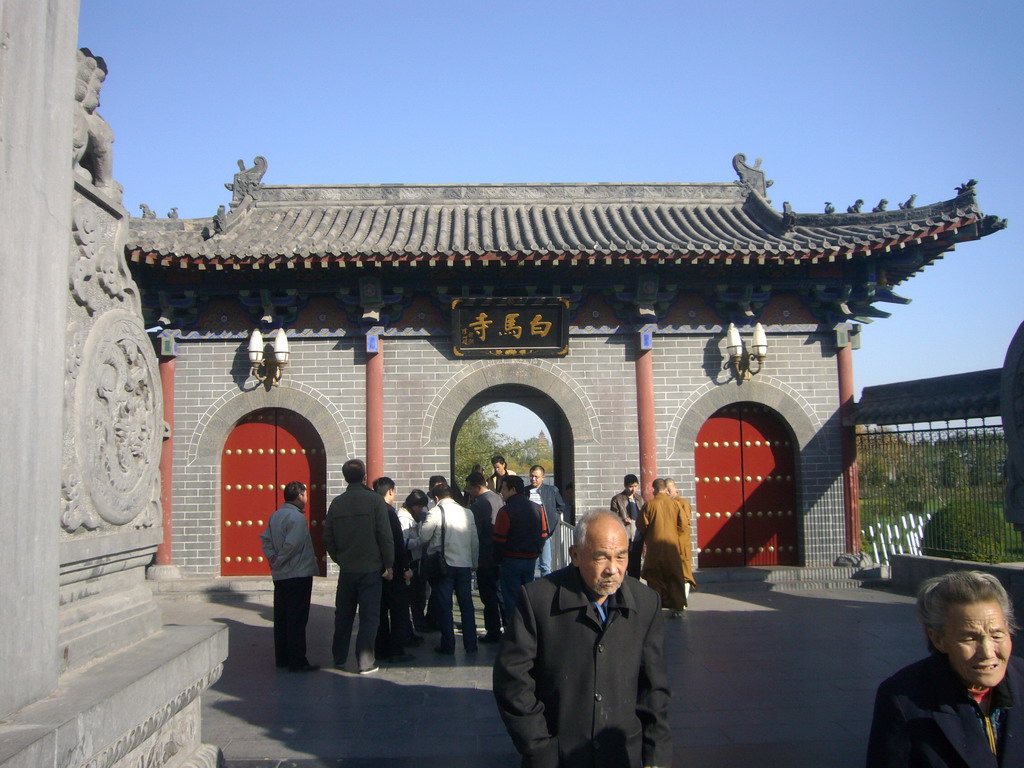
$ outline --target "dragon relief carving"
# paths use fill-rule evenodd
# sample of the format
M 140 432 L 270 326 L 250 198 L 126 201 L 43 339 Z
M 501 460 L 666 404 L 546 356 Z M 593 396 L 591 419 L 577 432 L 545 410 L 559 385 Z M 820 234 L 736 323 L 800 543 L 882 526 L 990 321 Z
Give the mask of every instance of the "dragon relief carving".
M 75 469 L 66 475 L 62 483 L 61 494 L 62 511 L 61 516 L 61 524 L 65 531 L 73 532 L 83 527 L 89 531 L 99 529 L 101 523 L 98 517 L 89 505 L 83 504 L 80 477 Z
M 84 201 L 79 201 L 75 206 L 72 225 L 73 238 L 76 248 L 72 249 L 73 264 L 71 269 L 70 286 L 76 302 L 84 307 L 91 316 L 107 306 L 125 305 L 137 312 L 142 311 L 137 287 L 116 247 L 117 221 L 108 217 L 100 218 L 95 208 Z
M 160 518 L 158 464 L 163 434 L 161 394 L 157 374 L 158 368 L 152 346 L 138 318 L 122 310 L 111 310 L 99 318 L 85 343 L 75 387 L 74 407 L 68 412 L 73 420 L 75 455 L 72 467 L 66 468 L 62 494 L 63 500 L 62 523 L 65 531 L 74 532 L 80 528 L 95 529 L 105 522 L 116 527 L 132 523 L 139 528 L 156 524 Z

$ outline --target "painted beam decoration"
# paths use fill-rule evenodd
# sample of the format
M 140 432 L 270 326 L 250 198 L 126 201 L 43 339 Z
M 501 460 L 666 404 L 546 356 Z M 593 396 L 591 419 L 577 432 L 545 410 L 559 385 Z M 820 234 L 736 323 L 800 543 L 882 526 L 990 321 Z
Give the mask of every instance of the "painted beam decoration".
M 456 357 L 475 358 L 507 357 L 512 358 L 565 356 L 568 351 L 569 320 L 568 316 L 569 298 L 459 298 L 452 300 L 453 352 Z

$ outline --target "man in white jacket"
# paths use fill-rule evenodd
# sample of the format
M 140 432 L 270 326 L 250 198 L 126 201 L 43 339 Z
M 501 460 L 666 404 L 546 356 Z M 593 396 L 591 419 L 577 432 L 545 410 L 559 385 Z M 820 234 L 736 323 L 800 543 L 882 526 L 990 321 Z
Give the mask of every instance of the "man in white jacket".
M 464 649 L 470 653 L 477 652 L 478 646 L 472 589 L 472 573 L 478 565 L 479 541 L 472 513 L 452 499 L 450 486 L 445 481 L 432 485 L 430 492 L 437 502 L 421 525 L 421 538 L 427 545 L 425 557 L 430 558 L 432 553 L 442 552 L 446 566 L 444 574 L 431 581 L 432 594 L 441 631 L 440 645 L 433 650 L 440 654 L 453 655 L 455 648 L 453 605 L 453 592 L 459 603 Z
M 309 614 L 313 576 L 319 571 L 307 523 L 302 512 L 307 502 L 307 490 L 303 483 L 294 481 L 287 484 L 284 491 L 284 504 L 272 514 L 260 537 L 264 553 L 270 565 L 274 587 L 274 633 L 276 666 L 295 672 L 318 671 L 319 666 L 310 664 L 306 656 L 306 628 Z

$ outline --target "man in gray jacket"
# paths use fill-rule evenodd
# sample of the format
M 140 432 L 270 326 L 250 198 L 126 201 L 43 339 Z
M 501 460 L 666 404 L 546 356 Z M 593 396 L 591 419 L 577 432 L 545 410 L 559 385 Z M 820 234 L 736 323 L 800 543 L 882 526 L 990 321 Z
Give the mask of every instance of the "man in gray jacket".
M 310 664 L 306 657 L 306 629 L 309 613 L 313 577 L 319 571 L 307 523 L 302 513 L 307 501 L 307 490 L 303 483 L 294 480 L 286 485 L 284 491 L 284 504 L 271 515 L 266 528 L 260 536 L 263 551 L 270 565 L 274 587 L 274 634 L 276 667 L 296 672 L 318 671 L 319 666 Z
M 332 646 L 335 666 L 342 670 L 346 664 L 353 625 L 358 607 L 359 626 L 356 642 L 356 652 L 359 674 L 370 674 L 378 670 L 374 654 L 375 637 L 379 626 L 382 579 L 390 580 L 393 576 L 394 546 L 387 505 L 382 496 L 366 487 L 364 483 L 366 472 L 365 465 L 361 460 L 352 459 L 343 464 L 342 471 L 349 488 L 331 502 L 325 522 L 324 539 L 327 552 L 340 569 L 336 597 L 335 629 Z

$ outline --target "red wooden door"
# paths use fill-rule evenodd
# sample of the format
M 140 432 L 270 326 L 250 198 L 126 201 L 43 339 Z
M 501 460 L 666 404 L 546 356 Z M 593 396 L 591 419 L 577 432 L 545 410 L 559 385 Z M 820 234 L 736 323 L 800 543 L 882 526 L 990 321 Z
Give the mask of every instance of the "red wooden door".
M 222 463 L 221 546 L 221 572 L 223 576 L 267 575 L 270 571 L 263 555 L 259 539 L 269 517 L 283 502 L 283 489 L 288 482 L 301 481 L 308 487 L 307 515 L 321 575 L 325 575 L 325 565 L 322 528 L 326 513 L 326 459 L 321 438 L 305 418 L 284 409 L 264 409 L 250 414 L 238 423 L 226 441 Z
M 702 426 L 695 447 L 697 503 L 696 510 L 700 567 L 759 565 L 794 565 L 798 563 L 794 451 L 791 439 L 783 422 L 766 407 L 750 404 L 739 404 L 720 409 Z

